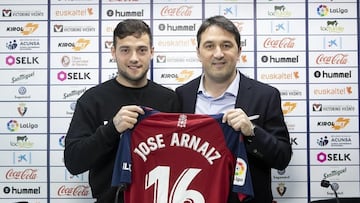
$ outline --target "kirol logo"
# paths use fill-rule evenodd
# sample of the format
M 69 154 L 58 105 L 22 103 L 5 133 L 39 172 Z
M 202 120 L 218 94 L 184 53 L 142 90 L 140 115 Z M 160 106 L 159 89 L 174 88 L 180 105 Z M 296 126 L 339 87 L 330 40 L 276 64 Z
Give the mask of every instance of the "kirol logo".
M 12 132 L 14 132 L 18 130 L 19 128 L 19 123 L 15 120 L 10 120 L 7 124 L 7 129 Z

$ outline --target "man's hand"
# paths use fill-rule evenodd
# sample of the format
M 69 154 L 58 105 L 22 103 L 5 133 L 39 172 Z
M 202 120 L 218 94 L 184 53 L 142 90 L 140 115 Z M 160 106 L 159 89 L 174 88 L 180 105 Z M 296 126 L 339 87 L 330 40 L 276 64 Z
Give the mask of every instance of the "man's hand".
M 139 114 L 144 114 L 144 112 L 142 108 L 138 106 L 134 105 L 129 105 L 127 106 L 123 106 L 117 113 L 114 117 L 113 120 L 113 122 L 117 131 L 120 133 L 122 133 L 126 130 L 128 129 L 132 129 L 137 122 L 137 117 L 138 119 Z
M 241 108 L 235 108 L 237 109 L 232 109 L 227 111 L 224 115 L 222 121 L 224 123 L 226 122 L 230 126 L 236 131 L 241 131 L 244 136 L 254 136 L 254 126 L 247 115 L 246 114 Z

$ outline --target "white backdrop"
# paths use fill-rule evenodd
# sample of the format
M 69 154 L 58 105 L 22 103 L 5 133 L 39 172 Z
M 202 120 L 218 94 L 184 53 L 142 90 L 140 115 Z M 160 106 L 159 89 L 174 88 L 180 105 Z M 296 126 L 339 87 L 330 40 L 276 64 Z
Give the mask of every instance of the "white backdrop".
M 279 203 L 302 203 L 317 199 L 333 198 L 334 194 L 331 190 L 320 186 L 320 180 L 326 179 L 339 185 L 339 197 L 360 197 L 359 102 L 359 2 L 355 0 L 286 0 L 260 0 L 256 1 L 242 0 L 107 0 L 100 1 L 89 0 L 1 0 L 0 4 L 1 12 L 0 20 L 0 202 L 26 202 L 30 203 L 61 202 L 78 203 L 93 202 L 87 180 L 87 173 L 73 177 L 65 168 L 63 162 L 64 138 L 78 97 L 92 86 L 116 76 L 116 66 L 111 57 L 112 33 L 117 23 L 126 18 L 136 18 L 145 20 L 151 26 L 154 37 L 155 54 L 149 78 L 172 89 L 187 82 L 201 74 L 201 66 L 196 57 L 196 33 L 203 19 L 215 15 L 223 15 L 234 21 L 241 33 L 243 51 L 238 65 L 240 70 L 248 76 L 277 87 L 281 92 L 283 110 L 290 133 L 294 154 L 289 167 L 283 171 L 273 170 L 273 194 Z

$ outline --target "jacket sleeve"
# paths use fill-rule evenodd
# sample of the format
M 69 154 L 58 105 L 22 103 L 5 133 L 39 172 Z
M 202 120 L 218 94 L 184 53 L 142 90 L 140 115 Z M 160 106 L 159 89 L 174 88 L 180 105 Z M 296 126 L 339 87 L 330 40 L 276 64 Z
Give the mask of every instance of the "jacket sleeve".
M 96 108 L 88 105 L 82 100 L 78 100 L 65 140 L 64 160 L 66 168 L 73 174 L 79 174 L 84 172 L 95 166 L 99 166 L 106 159 L 111 158 L 112 151 L 116 149 L 119 142 L 120 136 L 116 130 L 112 120 L 109 120 L 107 124 L 101 123 L 102 122 L 96 114 Z
M 275 90 L 271 95 L 266 105 L 259 108 L 265 109 L 261 114 L 259 119 L 254 121 L 255 127 L 254 131 L 256 136 L 248 138 L 246 148 L 247 146 L 247 152 L 258 159 L 259 159 L 266 163 L 269 167 L 277 169 L 283 169 L 287 167 L 291 159 L 292 154 L 292 150 L 290 142 L 289 133 L 286 125 L 284 119 L 281 106 L 281 100 L 279 91 Z

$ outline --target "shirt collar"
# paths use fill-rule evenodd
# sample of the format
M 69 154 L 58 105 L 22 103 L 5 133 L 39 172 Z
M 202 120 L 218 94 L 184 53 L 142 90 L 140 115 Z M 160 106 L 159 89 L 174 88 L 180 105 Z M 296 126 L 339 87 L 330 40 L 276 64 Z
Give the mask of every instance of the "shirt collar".
M 239 89 L 240 75 L 237 70 L 236 72 L 236 76 L 235 78 L 226 90 L 223 95 L 225 94 L 229 94 L 233 96 L 237 96 L 238 91 Z M 200 84 L 198 90 L 198 94 L 202 94 L 207 95 L 203 84 L 204 76 L 204 74 L 201 75 Z

